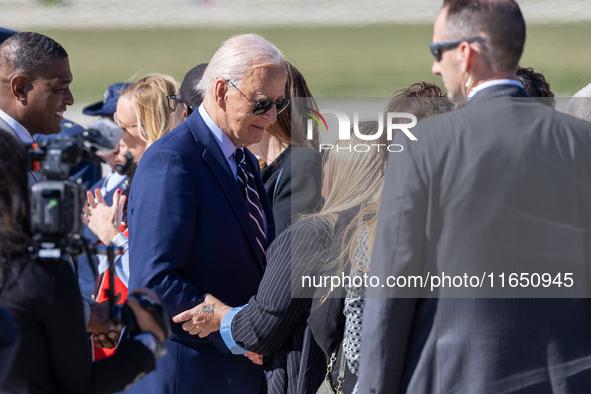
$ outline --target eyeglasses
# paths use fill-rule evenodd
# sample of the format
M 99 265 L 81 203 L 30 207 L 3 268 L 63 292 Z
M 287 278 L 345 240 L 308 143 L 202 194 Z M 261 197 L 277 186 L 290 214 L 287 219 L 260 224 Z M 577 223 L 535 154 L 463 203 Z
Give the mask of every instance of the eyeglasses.
M 170 96 L 166 96 L 168 107 L 173 111 L 175 111 L 179 102 L 186 104 L 190 111 L 193 111 L 194 109 L 188 102 L 180 98 L 175 95 L 168 95 Z
M 117 113 L 115 112 L 113 116 L 114 116 L 114 120 L 118 127 L 124 130 L 128 129 L 129 128 L 137 127 L 137 124 L 131 125 L 126 125 L 119 122 L 117 118 Z
M 469 43 L 473 42 L 482 43 L 487 40 L 483 38 L 477 37 L 476 38 L 464 39 L 461 40 L 447 41 L 436 43 L 429 43 L 430 50 L 437 62 L 441 61 L 442 49 L 447 49 L 460 44 L 463 42 L 467 42 Z
M 274 105 L 276 106 L 277 114 L 281 113 L 282 111 L 286 109 L 290 102 L 291 101 L 286 99 L 282 100 L 272 101 L 265 100 L 267 101 L 255 101 L 251 100 L 234 85 L 230 80 L 225 81 L 230 84 L 237 90 L 253 105 L 253 109 L 252 113 L 255 115 L 260 115 L 265 113 L 269 111 Z

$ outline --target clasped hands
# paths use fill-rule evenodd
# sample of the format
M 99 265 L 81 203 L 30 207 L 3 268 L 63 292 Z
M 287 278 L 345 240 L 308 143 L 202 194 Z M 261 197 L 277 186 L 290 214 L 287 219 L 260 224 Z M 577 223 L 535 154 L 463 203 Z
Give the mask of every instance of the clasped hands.
M 220 329 L 222 320 L 225 315 L 231 308 L 220 301 L 210 294 L 206 294 L 204 301 L 200 304 L 190 309 L 175 315 L 172 320 L 176 323 L 182 323 L 182 329 L 193 335 L 198 335 L 201 339 Z M 262 365 L 262 357 L 264 356 L 251 352 L 243 354 L 255 364 Z
M 87 328 L 92 334 L 95 345 L 100 348 L 114 348 L 118 343 L 120 331 L 113 329 L 111 321 L 109 319 L 109 305 L 107 301 L 101 303 L 91 304 L 91 317 Z M 149 332 L 159 339 L 160 343 L 164 343 L 166 339 L 165 333 L 151 313 L 143 309 L 136 298 L 130 297 L 126 302 L 132 310 L 136 318 L 137 324 L 142 332 Z M 153 291 L 145 288 L 141 288 L 133 291 L 131 294 L 135 293 L 148 296 L 153 300 L 159 303 L 159 298 Z

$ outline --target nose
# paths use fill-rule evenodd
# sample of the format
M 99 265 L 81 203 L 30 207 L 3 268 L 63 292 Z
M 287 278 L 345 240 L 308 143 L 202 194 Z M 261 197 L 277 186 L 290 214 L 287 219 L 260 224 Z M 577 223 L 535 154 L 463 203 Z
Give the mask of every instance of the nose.
M 433 64 L 431 71 L 434 75 L 440 75 L 441 73 L 440 63 L 437 61 L 436 60 Z
M 70 106 L 74 104 L 74 100 L 73 95 L 68 87 L 67 90 L 66 95 L 63 101 L 66 105 Z
M 270 110 L 263 114 L 261 115 L 271 123 L 275 122 L 277 118 L 277 114 L 276 105 L 273 105 L 273 106 Z

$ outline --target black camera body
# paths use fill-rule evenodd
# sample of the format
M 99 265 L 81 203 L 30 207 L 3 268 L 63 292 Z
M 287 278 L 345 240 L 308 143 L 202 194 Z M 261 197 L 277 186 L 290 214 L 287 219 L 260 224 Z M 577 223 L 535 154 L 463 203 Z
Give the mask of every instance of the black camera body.
M 29 146 L 28 150 L 30 162 L 30 169 L 35 170 L 35 163 L 41 164 L 39 169 L 47 178 L 32 185 L 30 191 L 30 221 L 34 244 L 32 248 L 32 258 L 37 259 L 50 259 L 61 258 L 65 255 L 77 255 L 82 253 L 83 241 L 81 237 L 82 225 L 80 217 L 85 199 L 86 188 L 80 182 L 68 179 L 71 168 L 83 159 L 98 163 L 102 162 L 101 158 L 96 155 L 96 151 L 105 143 L 96 130 L 86 130 L 75 137 L 67 137 L 59 136 L 54 139 L 49 139 Z

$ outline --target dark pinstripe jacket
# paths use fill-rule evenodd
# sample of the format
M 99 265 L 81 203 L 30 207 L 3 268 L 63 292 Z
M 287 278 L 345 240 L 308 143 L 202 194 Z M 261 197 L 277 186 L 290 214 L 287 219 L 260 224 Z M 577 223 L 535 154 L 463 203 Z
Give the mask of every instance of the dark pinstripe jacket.
M 341 234 L 351 219 L 350 215 L 341 215 L 334 227 L 322 219 L 305 218 L 283 232 L 267 250 L 267 267 L 256 296 L 252 297 L 246 307 L 236 314 L 232 326 L 232 334 L 235 341 L 243 345 L 247 350 L 264 355 L 264 366 L 269 394 L 292 394 L 315 393 L 321 383 L 326 371 L 326 358 L 314 340 L 307 323 L 314 292 L 296 294 L 305 298 L 292 297 L 301 285 L 302 275 L 315 275 L 333 254 L 330 250 L 331 245 L 340 244 Z

